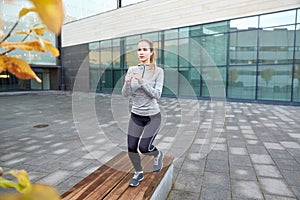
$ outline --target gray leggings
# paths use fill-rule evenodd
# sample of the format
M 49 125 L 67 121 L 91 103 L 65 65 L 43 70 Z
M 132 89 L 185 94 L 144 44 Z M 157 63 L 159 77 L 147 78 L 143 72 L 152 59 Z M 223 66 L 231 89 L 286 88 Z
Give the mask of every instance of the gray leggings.
M 128 145 L 128 154 L 131 161 L 136 171 L 142 171 L 141 160 L 138 152 L 138 148 L 141 153 L 152 156 L 157 156 L 159 153 L 158 149 L 152 144 L 158 132 L 161 122 L 161 114 L 159 113 L 155 115 L 151 116 L 142 116 L 132 113 L 131 112 L 131 117 L 129 123 L 127 139 Z

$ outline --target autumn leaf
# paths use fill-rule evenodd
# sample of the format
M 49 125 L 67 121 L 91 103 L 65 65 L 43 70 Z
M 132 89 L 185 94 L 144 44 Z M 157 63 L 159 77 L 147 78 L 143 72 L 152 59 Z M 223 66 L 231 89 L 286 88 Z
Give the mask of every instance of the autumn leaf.
M 48 39 L 44 40 L 36 40 L 21 42 L 8 42 L 6 41 L 0 44 L 0 47 L 5 48 L 10 50 L 13 49 L 19 49 L 27 51 L 31 51 L 34 50 L 38 52 L 50 52 L 55 56 L 59 56 L 59 52 L 57 48 L 54 47 Z
M 48 29 L 56 34 L 59 34 L 63 23 L 63 19 L 64 15 L 62 1 L 60 0 L 42 0 L 44 1 L 38 0 L 30 0 L 34 5 L 39 16 L 42 21 L 48 28 Z
M 60 200 L 61 198 L 58 193 L 58 191 L 54 188 L 50 186 L 42 184 L 34 184 L 32 190 L 31 194 L 30 195 L 31 200 Z
M 19 13 L 19 18 L 23 17 L 25 15 L 30 12 L 36 12 L 36 8 L 22 8 Z
M 46 30 L 46 28 L 44 27 L 34 27 L 30 29 L 33 31 L 38 35 L 39 35 L 43 36 Z
M 52 45 L 51 41 L 47 39 L 46 39 L 43 41 L 45 46 L 44 47 L 45 51 L 53 53 L 51 54 L 56 57 L 60 55 L 58 54 L 60 54 L 58 49 Z
M 5 60 L 6 56 L 2 55 L 0 55 L 0 73 L 4 71 L 6 71 L 7 67 L 6 69 Z
M 21 79 L 29 79 L 33 78 L 39 83 L 43 82 L 40 79 L 31 68 L 27 62 L 19 58 L 15 57 L 6 57 L 5 62 L 4 62 L 6 66 L 8 71 L 16 76 Z

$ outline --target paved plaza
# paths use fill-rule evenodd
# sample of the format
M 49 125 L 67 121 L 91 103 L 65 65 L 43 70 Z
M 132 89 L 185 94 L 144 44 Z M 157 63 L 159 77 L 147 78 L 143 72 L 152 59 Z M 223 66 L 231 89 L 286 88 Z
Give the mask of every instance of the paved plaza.
M 300 107 L 293 106 L 273 105 L 237 102 L 229 102 L 187 99 L 168 98 L 164 97 L 159 100 L 163 118 L 161 129 L 154 143 L 166 154 L 174 156 L 174 163 L 173 186 L 168 198 L 169 200 L 226 199 L 248 199 L 285 200 L 300 199 Z M 46 183 L 56 187 L 61 194 L 105 163 L 120 151 L 126 151 L 126 134 L 129 112 L 128 99 L 124 98 L 117 94 L 74 93 L 70 92 L 46 91 L 47 92 L 0 93 L 0 139 L 0 165 L 6 169 L 27 169 L 32 182 Z

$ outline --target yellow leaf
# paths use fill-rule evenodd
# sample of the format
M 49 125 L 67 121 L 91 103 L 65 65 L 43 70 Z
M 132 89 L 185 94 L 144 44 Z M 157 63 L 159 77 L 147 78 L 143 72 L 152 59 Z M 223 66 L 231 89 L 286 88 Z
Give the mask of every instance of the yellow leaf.
M 28 175 L 26 171 L 24 170 L 11 170 L 10 173 L 16 178 L 17 178 L 19 186 L 19 187 L 18 191 L 22 193 L 30 193 L 32 188 L 32 186 Z
M 7 68 L 6 67 L 5 62 L 6 56 L 4 55 L 0 55 L 0 73 L 4 71 L 6 71 Z
M 50 42 L 47 38 L 46 40 L 44 40 L 45 47 L 44 47 L 47 52 L 51 52 L 53 55 L 54 56 L 56 57 L 59 56 L 60 53 L 59 50 L 52 45 L 51 40 Z
M 46 30 L 46 28 L 44 27 L 35 27 L 30 29 L 33 31 L 38 35 L 39 35 L 43 36 Z
M 34 8 L 22 8 L 20 12 L 19 13 L 19 18 L 23 17 L 25 15 L 29 12 L 36 12 L 36 9 Z
M 34 72 L 28 64 L 27 62 L 19 58 L 15 57 L 7 57 L 7 59 L 5 63 L 6 66 L 8 71 L 16 76 L 21 79 L 29 79 L 33 78 L 39 83 L 43 82 L 40 79 Z
M 61 198 L 57 190 L 53 187 L 47 185 L 41 184 L 34 184 L 32 190 L 32 191 L 30 195 L 31 200 L 60 200 Z
M 30 0 L 34 5 L 40 18 L 44 24 L 48 27 L 48 29 L 56 34 L 59 34 L 61 29 L 62 23 L 63 25 L 63 20 L 64 14 L 62 2 L 61 0 Z
M 19 49 L 27 51 L 31 51 L 33 50 L 39 52 L 51 52 L 54 56 L 58 56 L 59 54 L 59 53 L 58 49 L 53 46 L 49 40 L 42 40 L 40 39 L 39 41 L 35 40 L 31 41 L 17 42 L 8 42 L 6 41 L 0 44 L 0 47 L 8 49 Z

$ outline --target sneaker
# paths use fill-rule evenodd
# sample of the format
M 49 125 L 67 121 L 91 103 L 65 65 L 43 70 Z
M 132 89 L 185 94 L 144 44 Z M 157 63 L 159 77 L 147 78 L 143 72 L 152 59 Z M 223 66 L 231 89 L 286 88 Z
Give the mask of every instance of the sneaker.
M 130 184 L 129 185 L 133 187 L 138 186 L 141 180 L 142 181 L 144 178 L 143 172 L 135 172 L 134 176 L 133 177 L 130 181 Z
M 163 156 L 164 156 L 162 152 L 160 150 L 158 156 L 154 157 L 154 161 L 153 172 L 158 172 L 162 169 L 163 165 Z

